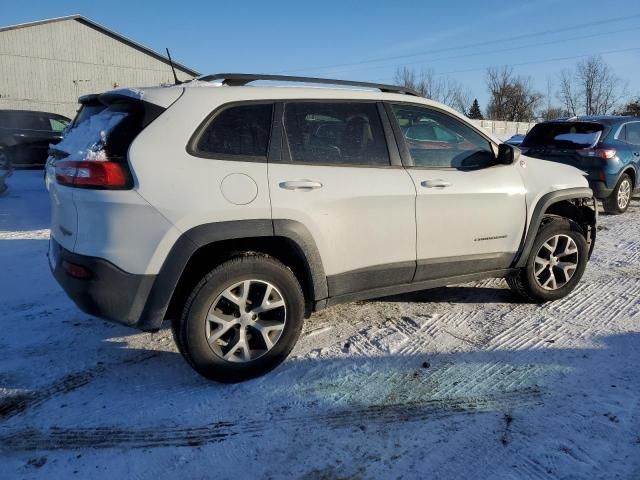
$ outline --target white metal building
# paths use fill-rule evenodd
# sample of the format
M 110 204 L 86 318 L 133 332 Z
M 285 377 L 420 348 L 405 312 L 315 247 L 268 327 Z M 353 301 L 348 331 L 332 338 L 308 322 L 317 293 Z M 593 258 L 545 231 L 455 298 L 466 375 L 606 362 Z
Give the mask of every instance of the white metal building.
M 129 86 L 149 86 L 173 82 L 173 75 L 166 57 L 132 40 L 114 32 L 80 15 L 68 16 L 0 28 L 0 109 L 23 109 L 49 111 L 72 117 L 76 111 L 78 97 L 88 93 L 98 93 L 115 88 Z M 174 62 L 178 79 L 189 79 L 199 74 L 194 70 Z

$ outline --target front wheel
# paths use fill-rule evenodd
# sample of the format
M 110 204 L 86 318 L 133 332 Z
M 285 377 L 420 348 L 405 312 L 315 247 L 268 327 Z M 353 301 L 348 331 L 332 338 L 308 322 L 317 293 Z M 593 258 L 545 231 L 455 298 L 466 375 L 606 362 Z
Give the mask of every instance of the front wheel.
M 304 297 L 299 283 L 292 271 L 275 259 L 260 254 L 231 259 L 214 269 L 196 286 L 187 303 L 182 316 L 172 329 L 180 351 L 191 366 L 200 374 L 210 379 L 226 383 L 240 382 L 263 374 L 278 366 L 288 355 L 297 341 L 303 324 L 304 308 Z
M 529 301 L 540 303 L 555 300 L 566 296 L 576 287 L 584 272 L 588 259 L 588 245 L 583 231 L 579 225 L 572 220 L 556 217 L 547 217 L 538 232 L 525 267 L 513 276 L 506 280 L 510 288 Z
M 606 213 L 613 214 L 622 214 L 627 210 L 631 201 L 633 187 L 631 177 L 625 173 L 620 178 L 611 195 L 607 198 L 603 200 L 603 206 Z

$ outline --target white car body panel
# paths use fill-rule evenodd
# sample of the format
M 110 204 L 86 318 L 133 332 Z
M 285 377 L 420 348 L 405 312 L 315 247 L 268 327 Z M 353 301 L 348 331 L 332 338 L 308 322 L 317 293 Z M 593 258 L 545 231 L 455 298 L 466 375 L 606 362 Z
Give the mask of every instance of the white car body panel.
M 497 253 L 515 253 L 519 248 L 525 226 L 525 187 L 515 165 L 498 165 L 493 167 L 469 171 L 450 169 L 409 169 L 418 193 L 416 212 L 418 231 L 417 260 Z M 436 187 L 424 187 L 423 182 L 442 181 L 450 185 L 444 188 Z
M 157 274 L 177 238 L 194 227 L 210 223 L 255 219 L 289 219 L 301 222 L 310 230 L 320 252 L 326 275 L 333 275 L 372 266 L 415 260 L 495 252 L 516 252 L 536 201 L 551 190 L 550 182 L 579 187 L 587 186 L 587 182 L 571 167 L 521 157 L 526 165 L 499 166 L 473 172 L 444 171 L 392 168 L 329 167 L 226 160 L 196 157 L 187 151 L 188 142 L 199 125 L 218 107 L 236 101 L 305 99 L 394 101 L 436 107 L 467 123 L 464 117 L 447 107 L 427 99 L 398 94 L 344 88 L 219 86 L 194 82 L 178 86 L 119 90 L 110 92 L 154 103 L 169 109 L 137 135 L 130 148 L 128 158 L 134 178 L 134 188 L 129 191 L 104 191 L 73 189 L 56 186 L 52 175 L 48 174 L 52 201 L 52 233 L 62 246 L 76 253 L 104 258 L 128 273 Z M 284 190 L 278 186 L 281 181 L 300 179 L 316 180 L 323 185 L 322 189 L 308 192 Z M 441 190 L 420 188 L 420 182 L 431 177 L 450 181 L 453 187 Z M 256 190 L 250 201 L 238 201 L 233 192 L 236 185 L 247 185 Z M 475 237 L 503 235 L 507 237 L 489 242 L 473 242 Z M 54 229 L 59 224 L 72 231 L 72 235 L 64 235 Z M 222 181 L 232 177 L 225 188 Z
M 534 207 L 543 196 L 553 191 L 562 190 L 573 188 L 589 188 L 588 182 L 583 172 L 574 167 L 554 162 L 531 158 L 521 154 L 518 162 L 521 168 L 518 169 L 526 187 L 527 219 L 527 226 L 530 222 Z
M 292 219 L 303 224 L 312 234 L 322 258 L 325 272 L 328 276 L 373 266 L 412 261 L 416 259 L 415 193 L 410 176 L 404 169 L 361 167 L 327 166 L 273 163 L 269 165 L 269 178 L 273 219 Z M 312 190 L 289 190 L 281 187 L 281 182 L 307 180 L 320 183 L 322 187 Z

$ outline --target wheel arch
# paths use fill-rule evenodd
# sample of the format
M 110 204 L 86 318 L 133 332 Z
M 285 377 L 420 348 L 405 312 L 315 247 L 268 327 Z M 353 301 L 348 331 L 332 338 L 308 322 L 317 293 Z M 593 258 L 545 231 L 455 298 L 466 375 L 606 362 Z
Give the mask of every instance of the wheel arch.
M 290 268 L 301 283 L 305 297 L 307 316 L 311 312 L 315 303 L 327 297 L 327 281 L 319 252 L 309 231 L 299 222 L 288 220 L 243 220 L 239 221 L 219 222 L 197 226 L 181 235 L 170 251 L 153 285 L 138 326 L 142 330 L 158 330 L 163 320 L 179 314 L 191 290 L 203 276 L 217 265 L 235 256 L 256 253 L 267 254 L 279 260 Z
M 533 212 L 526 233 L 523 238 L 519 251 L 515 258 L 512 267 L 521 268 L 525 266 L 535 239 L 545 215 L 553 215 L 571 219 L 577 222 L 584 229 L 589 247 L 589 256 L 592 251 L 595 243 L 597 216 L 597 205 L 591 189 L 585 187 L 560 190 L 548 193 L 540 198 L 533 208 Z
M 632 183 L 632 189 L 636 189 L 638 186 L 637 182 L 638 180 L 638 176 L 635 168 L 631 165 L 630 165 L 622 171 L 621 175 L 626 174 L 630 176 Z

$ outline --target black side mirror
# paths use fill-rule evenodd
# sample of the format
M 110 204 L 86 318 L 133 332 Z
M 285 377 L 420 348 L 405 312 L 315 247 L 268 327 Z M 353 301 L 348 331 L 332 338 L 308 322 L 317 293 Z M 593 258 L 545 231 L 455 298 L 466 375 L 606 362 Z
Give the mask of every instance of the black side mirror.
M 508 144 L 501 144 L 498 146 L 497 163 L 500 164 L 508 165 L 512 164 L 518 160 L 521 152 L 518 148 Z

